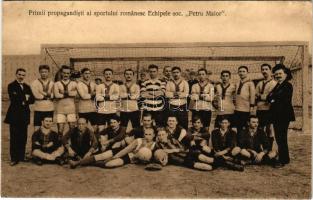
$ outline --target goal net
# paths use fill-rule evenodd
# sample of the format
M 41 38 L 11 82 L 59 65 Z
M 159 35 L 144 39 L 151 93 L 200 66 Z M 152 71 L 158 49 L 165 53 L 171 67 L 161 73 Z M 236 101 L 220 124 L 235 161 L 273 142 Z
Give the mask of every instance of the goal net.
M 92 45 L 42 45 L 41 53 L 42 57 L 42 62 L 54 67 L 54 73 L 64 64 L 70 65 L 78 70 L 86 67 L 91 68 L 94 78 L 103 78 L 102 73 L 103 69 L 108 67 L 113 69 L 114 73 L 114 79 L 123 81 L 123 75 L 124 69 L 129 68 L 133 69 L 136 73 L 137 79 L 140 78 L 139 74 L 145 72 L 150 64 L 157 64 L 160 68 L 160 76 L 162 76 L 162 70 L 164 66 L 178 66 L 182 68 L 183 76 L 188 80 L 190 71 L 196 71 L 200 68 L 205 68 L 212 73 L 211 78 L 213 82 L 218 82 L 221 70 L 230 70 L 232 74 L 232 82 L 238 81 L 237 69 L 239 65 L 246 65 L 249 69 L 250 78 L 256 82 L 262 79 L 262 75 L 260 72 L 260 64 L 267 63 L 273 66 L 277 63 L 282 63 L 291 69 L 293 77 L 292 82 L 294 87 L 293 102 L 296 111 L 297 121 L 294 128 L 308 130 L 308 109 L 309 95 L 307 85 L 309 79 L 308 74 L 308 55 L 306 42 L 254 42 L 252 43 L 199 43 L 177 44 L 114 44 Z

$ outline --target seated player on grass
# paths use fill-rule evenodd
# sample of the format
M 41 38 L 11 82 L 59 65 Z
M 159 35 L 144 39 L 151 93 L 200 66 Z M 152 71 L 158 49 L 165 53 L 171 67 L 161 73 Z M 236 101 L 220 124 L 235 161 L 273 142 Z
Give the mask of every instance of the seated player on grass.
M 212 142 L 215 160 L 214 161 L 214 166 L 217 167 L 226 167 L 226 168 L 238 171 L 243 171 L 244 169 L 242 165 L 236 163 L 235 156 L 239 155 L 240 149 L 240 148 L 236 146 L 236 132 L 233 131 L 230 127 L 230 123 L 228 118 L 224 117 L 222 117 L 219 123 L 220 127 L 220 128 L 213 130 L 211 136 L 212 134 Z
M 51 130 L 51 127 L 53 123 L 53 120 L 51 116 L 47 116 L 43 118 L 42 122 L 42 126 L 36 131 L 34 133 L 32 136 L 32 155 L 33 159 L 36 164 L 41 165 L 44 163 L 57 163 L 61 165 L 65 162 L 61 159 L 61 157 L 64 152 L 64 148 L 57 132 Z
M 105 166 L 110 168 L 122 166 L 126 164 L 133 163 L 131 164 L 138 163 L 147 163 L 151 160 L 152 156 L 152 152 L 154 151 L 155 147 L 155 143 L 154 139 L 155 137 L 154 130 L 152 129 L 147 129 L 144 133 L 144 138 L 138 138 L 122 150 L 115 154 L 110 161 L 106 162 Z
M 190 139 L 190 148 L 188 149 L 195 151 L 200 151 L 206 154 L 210 154 L 212 152 L 210 146 L 209 148 L 209 143 L 210 135 L 207 130 L 207 129 L 204 128 L 200 117 L 198 116 L 194 116 L 194 117 L 192 120 L 192 126 L 188 131 L 188 136 Z
M 69 130 L 63 137 L 63 144 L 65 147 L 67 151 L 67 157 L 69 160 L 73 160 L 77 161 L 91 156 L 97 149 L 98 145 L 95 134 L 87 126 L 87 120 L 84 118 L 79 118 L 78 121 L 78 126 L 74 128 Z
M 97 164 L 98 166 L 105 167 L 109 167 L 120 166 L 128 163 L 132 163 L 135 159 L 135 157 L 139 157 L 147 152 L 146 150 L 142 150 L 138 155 L 135 153 L 138 153 L 141 147 L 147 147 L 153 150 L 155 145 L 153 141 L 155 135 L 153 130 L 151 129 L 147 129 L 144 133 L 144 138 L 138 138 L 130 143 L 126 148 L 121 147 L 110 149 L 104 152 L 88 157 L 86 157 L 76 162 L 74 161 L 69 161 L 71 168 L 75 168 L 80 165 L 84 165 Z M 109 160 L 113 161 L 108 164 L 105 162 L 109 161 Z M 145 160 L 144 155 L 141 160 Z M 128 144 L 128 141 L 124 143 Z M 152 156 L 152 152 L 151 151 L 151 155 L 150 158 Z M 129 153 L 133 153 L 130 156 Z M 114 155 L 118 155 L 114 157 L 114 158 L 113 157 Z M 147 158 L 149 158 L 150 159 L 148 155 Z M 130 157 L 133 156 L 132 158 Z M 132 159 L 127 159 L 130 158 Z
M 164 166 L 168 164 L 166 163 L 177 165 L 188 166 L 186 167 L 192 168 L 209 171 L 212 170 L 212 165 L 208 164 L 213 162 L 212 158 L 210 158 L 200 153 L 188 153 L 181 143 L 176 139 L 168 135 L 168 134 L 164 128 L 159 128 L 157 137 L 156 142 L 156 146 L 157 150 L 155 151 L 154 156 L 155 161 L 159 163 Z
M 111 119 L 109 121 L 109 127 L 105 129 L 99 133 L 100 137 L 99 139 L 100 141 L 100 148 L 101 152 L 105 152 L 107 150 L 120 148 L 125 146 L 126 145 L 124 140 L 126 136 L 126 128 L 121 126 L 121 121 L 119 116 L 115 115 L 113 115 Z
M 145 131 L 151 129 L 155 134 L 156 132 L 156 127 L 153 126 L 153 119 L 151 113 L 144 113 L 142 119 L 142 126 L 138 127 L 140 128 L 135 128 L 130 131 L 128 135 L 135 138 L 142 138 L 144 137 L 144 133 Z
M 271 147 L 269 139 L 266 134 L 264 130 L 258 127 L 259 123 L 258 118 L 254 115 L 253 115 L 249 117 L 248 126 L 248 127 L 244 129 L 239 133 L 238 138 L 238 143 L 240 148 L 241 148 L 240 154 L 242 161 L 243 159 L 243 164 L 269 164 L 274 165 L 277 154 L 275 151 L 271 151 Z

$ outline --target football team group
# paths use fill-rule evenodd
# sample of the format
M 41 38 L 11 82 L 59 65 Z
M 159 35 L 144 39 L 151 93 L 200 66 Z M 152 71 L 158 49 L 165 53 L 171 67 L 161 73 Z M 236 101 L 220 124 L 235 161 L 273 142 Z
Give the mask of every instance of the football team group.
M 113 71 L 110 67 L 103 70 L 103 79 L 92 80 L 90 68 L 81 69 L 79 78 L 71 76 L 73 69 L 64 65 L 60 70 L 60 80 L 51 81 L 51 68 L 47 65 L 39 65 L 40 77 L 32 82 L 30 86 L 24 82 L 26 70 L 22 68 L 16 69 L 16 79 L 8 85 L 10 104 L 5 120 L 9 124 L 10 136 L 10 166 L 29 160 L 25 156 L 28 126 L 30 122 L 30 104 L 34 104 L 34 132 L 32 136 L 31 160 L 38 165 L 49 163 L 68 164 L 73 169 L 79 166 L 93 165 L 108 168 L 117 167 L 131 163 L 146 164 L 146 169 L 158 170 L 169 164 L 185 166 L 190 168 L 208 171 L 219 167 L 244 172 L 244 166 L 250 164 L 268 164 L 279 169 L 290 162 L 287 137 L 289 123 L 295 119 L 292 103 L 293 86 L 289 81 L 292 77 L 289 69 L 282 64 L 271 65 L 264 63 L 259 67 L 264 79 L 255 84 L 249 77 L 249 68 L 245 66 L 238 66 L 239 81 L 235 83 L 230 79 L 234 74 L 227 70 L 221 70 L 219 83 L 210 80 L 210 73 L 204 67 L 189 73 L 189 80 L 183 79 L 181 67 L 175 66 L 164 66 L 163 71 L 164 77 L 159 78 L 159 66 L 152 64 L 148 66 L 148 74 L 142 73 L 139 81 L 135 81 L 135 72 L 131 69 L 124 69 L 124 82 L 113 80 Z M 212 112 L 216 112 L 215 122 L 211 125 Z M 57 128 L 52 125 L 56 120 Z

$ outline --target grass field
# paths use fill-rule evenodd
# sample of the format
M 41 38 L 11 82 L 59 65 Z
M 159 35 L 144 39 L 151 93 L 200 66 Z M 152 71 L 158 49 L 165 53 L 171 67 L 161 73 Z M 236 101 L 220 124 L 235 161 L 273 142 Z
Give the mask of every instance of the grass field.
M 275 169 L 268 166 L 247 166 L 244 172 L 237 172 L 220 169 L 209 172 L 198 171 L 181 167 L 171 166 L 166 166 L 160 171 L 155 172 L 145 171 L 143 166 L 137 165 L 129 165 L 116 169 L 105 169 L 93 167 L 89 167 L 79 168 L 72 170 L 67 166 L 48 165 L 38 166 L 31 163 L 22 163 L 12 167 L 9 166 L 9 146 L 8 125 L 2 124 L 1 187 L 1 193 L 2 197 L 100 197 L 104 198 L 112 197 L 153 198 L 157 197 L 162 198 L 293 198 L 307 199 L 311 197 L 311 135 L 304 135 L 299 132 L 293 131 L 289 135 L 289 141 L 291 160 L 290 164 L 281 169 Z M 30 151 L 30 139 L 26 150 Z M 33 131 L 33 127 L 29 127 L 29 133 Z

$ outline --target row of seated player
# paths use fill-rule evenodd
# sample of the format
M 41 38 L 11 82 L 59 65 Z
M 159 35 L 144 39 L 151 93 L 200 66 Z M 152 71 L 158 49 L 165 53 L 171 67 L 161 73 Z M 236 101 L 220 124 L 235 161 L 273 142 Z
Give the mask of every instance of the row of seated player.
M 40 128 L 32 135 L 32 153 L 33 159 L 37 164 L 50 163 L 69 164 L 72 169 L 78 166 L 93 165 L 109 168 L 116 167 L 131 163 L 135 163 L 148 164 L 146 169 L 159 169 L 168 164 L 180 165 L 201 170 L 211 170 L 218 167 L 225 167 L 232 170 L 243 171 L 246 164 L 275 164 L 276 160 L 276 152 L 272 150 L 272 145 L 263 129 L 258 129 L 258 118 L 252 115 L 247 122 L 247 126 L 238 133 L 231 129 L 229 120 L 225 118 L 220 119 L 220 128 L 215 129 L 210 133 L 204 128 L 200 117 L 194 116 L 191 129 L 186 130 L 178 125 L 176 116 L 172 115 L 168 116 L 166 127 L 155 128 L 152 124 L 153 119 L 151 114 L 145 114 L 143 117 L 143 126 L 127 132 L 125 128 L 120 125 L 120 118 L 116 115 L 111 118 L 109 127 L 97 134 L 88 128 L 86 119 L 80 117 L 76 128 L 71 129 L 62 137 L 57 133 L 51 130 L 53 122 L 51 117 L 45 117 Z M 212 146 L 209 145 L 211 139 Z

